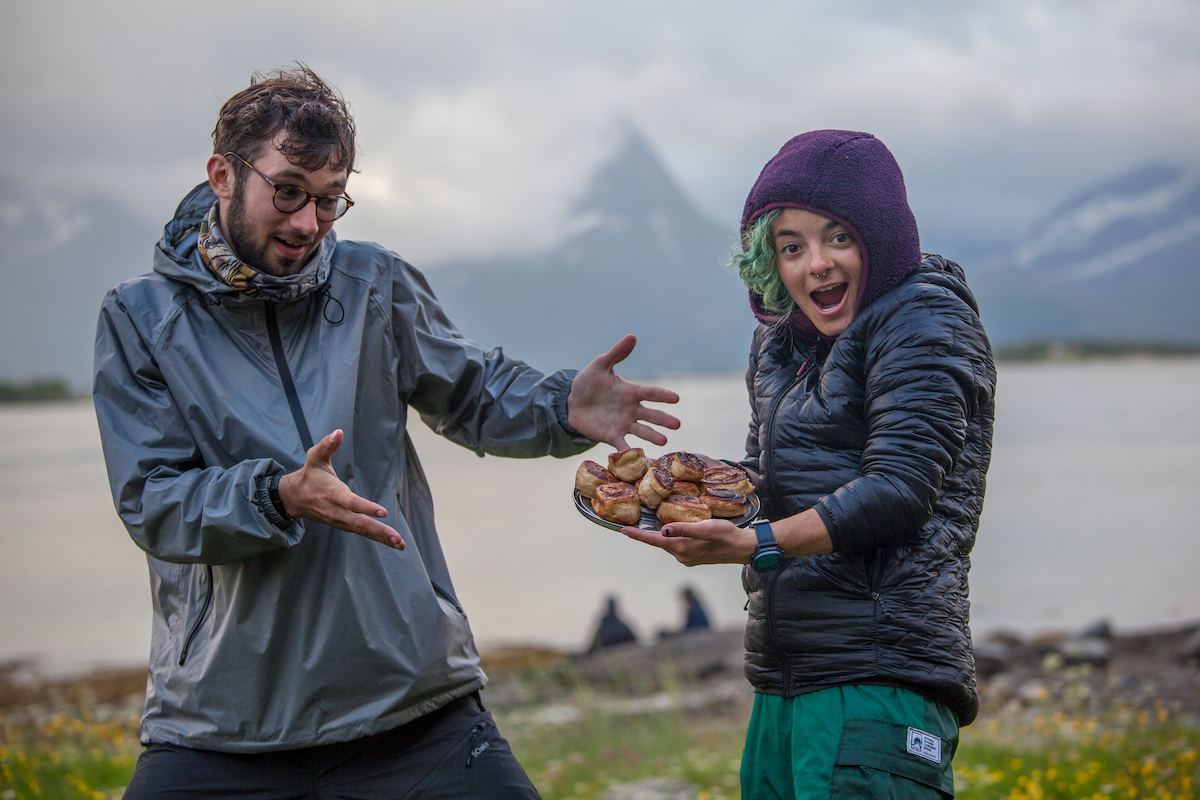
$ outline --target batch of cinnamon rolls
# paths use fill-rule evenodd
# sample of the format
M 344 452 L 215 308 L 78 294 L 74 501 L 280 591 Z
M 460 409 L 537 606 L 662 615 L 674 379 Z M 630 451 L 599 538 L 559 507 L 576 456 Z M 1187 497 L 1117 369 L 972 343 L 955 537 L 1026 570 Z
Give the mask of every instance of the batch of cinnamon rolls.
M 596 515 L 611 522 L 636 526 L 641 521 L 643 505 L 654 511 L 661 522 L 697 522 L 713 518 L 739 518 L 745 516 L 753 486 L 746 472 L 737 466 L 708 467 L 699 456 L 684 452 L 669 453 L 655 460 L 649 459 L 639 447 L 610 453 L 607 468 L 594 461 L 584 461 L 577 470 L 575 484 L 581 495 L 589 499 Z

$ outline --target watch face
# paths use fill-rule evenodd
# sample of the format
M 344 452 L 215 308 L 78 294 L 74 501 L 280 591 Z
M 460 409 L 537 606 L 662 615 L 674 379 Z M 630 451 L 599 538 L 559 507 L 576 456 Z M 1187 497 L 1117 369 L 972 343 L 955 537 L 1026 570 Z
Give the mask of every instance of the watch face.
M 764 571 L 772 569 L 778 565 L 782 560 L 783 556 L 777 552 L 768 552 L 753 558 L 751 566 L 757 571 Z

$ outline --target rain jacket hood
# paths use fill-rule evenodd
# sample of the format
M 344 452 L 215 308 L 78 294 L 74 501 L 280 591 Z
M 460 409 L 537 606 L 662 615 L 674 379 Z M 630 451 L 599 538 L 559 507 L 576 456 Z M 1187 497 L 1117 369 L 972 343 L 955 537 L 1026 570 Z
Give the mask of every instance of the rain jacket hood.
M 456 332 L 418 270 L 377 245 L 325 238 L 319 257 L 328 261 L 328 278 L 316 291 L 277 307 L 221 284 L 202 263 L 195 246 L 200 223 L 215 199 L 204 184 L 186 197 L 155 251 L 153 272 L 118 286 L 104 298 L 97 330 L 93 394 L 115 506 L 132 539 L 147 554 L 154 615 L 142 741 L 237 752 L 288 749 L 348 740 L 392 729 L 483 686 L 486 679 L 435 530 L 431 492 L 405 427 L 411 407 L 437 432 L 477 453 L 523 457 L 575 455 L 593 444 L 566 426 L 566 399 L 574 372 L 543 374 L 497 350 L 486 352 Z M 296 470 L 305 462 L 305 442 L 283 384 L 292 380 L 300 412 L 315 439 L 339 428 L 346 433 L 332 465 L 353 492 L 381 504 L 408 546 L 403 552 L 306 519 L 279 529 L 258 509 L 256 488 L 262 476 Z
M 218 200 L 206 181 L 198 185 L 181 201 L 172 220 L 164 227 L 164 232 L 156 247 L 156 257 L 153 264 L 154 271 L 170 279 L 191 285 L 214 301 L 220 298 L 237 302 L 240 290 L 221 281 L 203 265 L 198 253 L 200 222 Z M 320 292 L 328 280 L 337 240 L 335 231 L 330 229 L 312 258 L 319 261 L 316 285 L 307 290 Z

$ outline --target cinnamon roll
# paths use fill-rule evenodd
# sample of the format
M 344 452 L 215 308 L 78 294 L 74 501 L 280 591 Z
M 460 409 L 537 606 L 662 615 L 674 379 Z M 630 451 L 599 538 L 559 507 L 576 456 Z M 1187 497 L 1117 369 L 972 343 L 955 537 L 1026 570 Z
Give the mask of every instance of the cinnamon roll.
M 621 482 L 600 484 L 595 490 L 591 500 L 592 509 L 599 516 L 610 521 L 626 525 L 637 525 L 641 518 L 641 508 L 636 489 L 630 484 Z
M 586 460 L 578 467 L 575 478 L 575 486 L 582 496 L 591 498 L 597 486 L 606 483 L 618 482 L 618 480 L 610 471 L 594 461 Z
M 685 452 L 669 453 L 669 470 L 674 478 L 694 483 L 700 482 L 703 478 L 705 470 L 705 462 L 699 456 Z
M 678 494 L 682 494 L 700 497 L 702 493 L 699 486 L 691 482 L 680 480 L 674 480 L 674 493 Z
M 640 480 L 650 465 L 650 461 L 644 454 L 642 448 L 633 448 L 612 453 L 608 455 L 609 471 L 619 479 L 632 484 Z
M 709 506 L 713 517 L 724 518 L 739 518 L 745 515 L 749 502 L 746 495 L 731 489 L 716 487 L 712 487 L 700 499 Z
M 700 522 L 711 518 L 712 514 L 708 505 L 699 498 L 688 495 L 674 494 L 662 501 L 657 511 L 657 518 L 664 523 L 677 522 Z
M 731 489 L 742 494 L 749 494 L 754 491 L 754 487 L 750 480 L 746 471 L 740 467 L 727 465 L 719 467 L 713 467 L 705 470 L 701 484 L 702 490 L 707 493 L 714 488 L 720 488 Z
M 651 509 L 657 509 L 662 500 L 674 493 L 677 483 L 667 471 L 657 466 L 652 466 L 646 472 L 639 483 L 637 492 L 641 503 Z

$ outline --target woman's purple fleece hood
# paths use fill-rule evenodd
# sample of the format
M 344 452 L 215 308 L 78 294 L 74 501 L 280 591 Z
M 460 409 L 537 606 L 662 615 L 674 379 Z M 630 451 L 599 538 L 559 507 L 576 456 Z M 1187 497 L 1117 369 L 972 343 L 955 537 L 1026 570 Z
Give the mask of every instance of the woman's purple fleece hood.
M 868 133 L 822 129 L 802 134 L 788 141 L 764 167 L 747 197 L 741 222 L 743 235 L 757 217 L 775 208 L 800 208 L 821 213 L 847 225 L 856 237 L 863 251 L 865 279 L 856 314 L 894 287 L 919 267 L 922 259 L 916 222 L 908 203 L 903 177 L 897 162 L 883 143 Z M 787 320 L 791 329 L 811 333 L 816 330 L 797 308 Z M 761 299 L 751 294 L 751 306 L 759 320 L 774 321 L 761 307 Z

